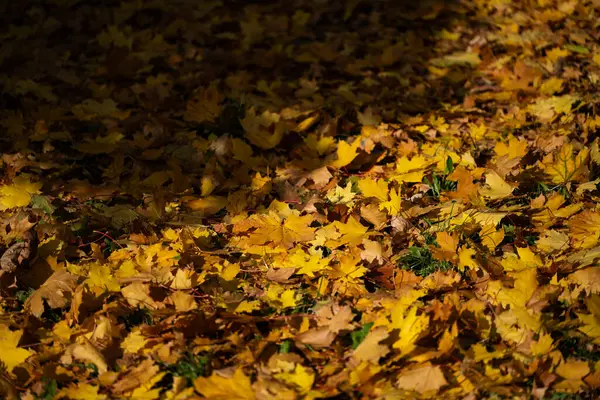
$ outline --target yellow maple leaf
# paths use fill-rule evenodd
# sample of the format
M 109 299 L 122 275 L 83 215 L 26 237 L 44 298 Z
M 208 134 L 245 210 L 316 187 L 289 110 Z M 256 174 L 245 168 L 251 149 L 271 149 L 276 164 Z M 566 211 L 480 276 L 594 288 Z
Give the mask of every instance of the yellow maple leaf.
M 537 268 L 529 268 L 518 272 L 511 273 L 511 276 L 515 278 L 514 288 L 510 288 L 504 287 L 500 281 L 493 281 L 488 284 L 487 293 L 504 306 L 511 306 L 511 311 L 515 308 L 523 308 L 528 302 L 538 286 L 537 279 Z
M 406 355 L 412 352 L 416 347 L 416 343 L 420 336 L 429 326 L 429 318 L 426 314 L 417 315 L 419 307 L 415 306 L 411 306 L 405 314 L 395 313 L 392 314 L 392 324 L 389 326 L 400 330 L 397 341 L 393 344 L 393 348 L 399 349 L 399 350 L 402 355 Z
M 338 142 L 338 146 L 336 151 L 337 159 L 330 162 L 329 161 L 329 165 L 336 168 L 340 168 L 345 166 L 351 163 L 355 159 L 358 154 L 358 148 L 360 144 L 360 140 L 356 140 L 351 144 L 346 143 L 348 142 L 342 141 Z
M 504 198 L 508 196 L 513 192 L 514 188 L 509 184 L 499 175 L 495 171 L 491 170 L 486 173 L 486 183 L 487 187 L 483 187 L 479 189 L 480 194 L 493 200 L 498 199 Z
M 389 334 L 386 328 L 381 326 L 374 329 L 371 329 L 365 338 L 353 352 L 352 355 L 353 359 L 360 361 L 369 361 L 374 364 L 378 364 L 380 358 L 388 354 L 390 350 L 388 345 L 379 343 L 388 338 Z
M 315 277 L 315 273 L 324 270 L 328 265 L 331 259 L 322 257 L 318 254 L 307 254 L 303 249 L 296 249 L 287 257 L 284 265 L 288 267 L 297 268 L 296 274 L 303 274 L 311 277 Z
M 509 159 L 520 159 L 527 154 L 528 150 L 528 145 L 526 141 L 515 137 L 511 135 L 507 143 L 499 141 L 495 144 L 494 151 L 498 157 L 506 156 Z
M 150 287 L 148 284 L 144 284 L 140 282 L 135 282 L 121 289 L 121 292 L 126 301 L 133 307 L 139 307 L 151 309 L 156 309 L 157 305 L 155 301 L 149 295 L 150 291 Z
M 578 330 L 593 339 L 593 343 L 600 344 L 600 321 L 597 315 L 589 314 L 577 314 L 578 317 L 582 324 L 578 328 Z
M 196 272 L 190 269 L 183 269 L 178 269 L 172 282 L 170 286 L 173 289 L 190 289 L 200 284 L 197 279 L 198 275 Z
M 505 253 L 505 255 L 501 262 L 501 264 L 505 271 L 521 271 L 530 268 L 535 268 L 543 266 L 542 262 L 539 255 L 535 254 L 529 247 L 516 247 L 517 254 L 511 253 Z
M 568 379 L 581 379 L 587 375 L 590 371 L 589 364 L 587 361 L 581 360 L 568 360 L 560 364 L 556 369 L 556 373 L 562 377 Z
M 126 353 L 137 353 L 140 349 L 144 348 L 147 342 L 147 338 L 142 334 L 140 329 L 136 327 L 127 335 L 123 341 L 120 346 L 124 351 Z
M 237 313 L 250 313 L 254 311 L 258 310 L 262 307 L 260 301 L 256 300 L 249 301 L 247 300 L 243 300 L 243 301 L 239 303 L 234 312 Z
M 571 237 L 573 240 L 573 246 L 577 248 L 590 248 L 595 246 L 600 239 L 600 213 L 589 210 L 584 210 L 584 211 L 570 218 L 568 222 Z
M 376 365 L 370 362 L 366 361 L 362 361 L 359 365 L 350 369 L 349 378 L 350 384 L 355 385 L 365 383 L 370 379 L 377 374 L 383 369 L 382 366 Z
M 30 203 L 32 195 L 39 193 L 42 186 L 42 182 L 31 182 L 29 177 L 25 175 L 21 175 L 13 179 L 13 184 L 0 187 L 0 210 L 4 211 L 5 210 L 17 207 L 22 207 L 26 206 Z
M 470 135 L 472 139 L 472 140 L 477 141 L 483 139 L 488 131 L 488 129 L 486 125 L 482 123 L 479 125 L 473 124 L 469 124 L 470 131 Z
M 57 395 L 57 399 L 58 398 L 66 397 L 73 400 L 103 400 L 107 398 L 107 396 L 103 394 L 99 394 L 99 386 L 96 386 L 86 383 L 79 382 L 81 383 L 71 384 L 69 387 L 61 389 Z
M 312 388 L 315 378 L 314 372 L 309 368 L 307 368 L 300 364 L 296 364 L 280 360 L 278 360 L 278 366 L 284 364 L 291 364 L 291 370 L 289 367 L 285 368 L 287 371 L 274 374 L 274 377 L 287 383 L 292 384 L 298 387 L 300 393 L 307 393 Z
M 539 99 L 534 103 L 529 105 L 529 111 L 541 121 L 546 122 L 550 122 L 555 119 L 556 116 L 562 113 L 569 114 L 571 111 L 572 104 L 578 100 L 578 97 L 573 95 L 564 95 L 562 96 L 555 96 L 543 99 Z
M 582 177 L 585 170 L 585 166 L 588 160 L 589 154 L 589 148 L 585 147 L 582 149 L 575 155 L 572 143 L 567 143 L 561 147 L 551 160 L 543 164 L 545 173 L 549 175 L 554 183 L 563 184 L 572 181 L 578 181 Z
M 125 260 L 121 265 L 118 270 L 115 271 L 115 275 L 117 278 L 121 278 L 121 279 L 130 277 L 138 274 L 139 273 L 136 268 L 136 266 L 134 262 L 130 260 Z
M 223 268 L 220 275 L 223 280 L 227 281 L 231 281 L 236 277 L 240 270 L 240 265 L 236 263 L 232 263 L 230 264 L 226 264 Z
M 470 268 L 468 269 L 476 270 L 480 268 L 479 263 L 472 257 L 477 254 L 474 249 L 470 248 L 462 247 L 459 251 L 458 269 L 463 272 L 465 268 Z
M 555 372 L 564 379 L 564 380 L 554 385 L 554 389 L 569 392 L 576 392 L 584 385 L 583 378 L 590 373 L 589 363 L 585 360 L 575 360 L 571 359 L 563 361 L 556 369 Z
M 250 221 L 257 229 L 249 235 L 246 241 L 240 240 L 240 245 L 265 245 L 269 244 L 272 247 L 281 247 L 287 249 L 292 247 L 294 243 L 313 240 L 315 229 L 309 226 L 314 218 L 310 215 L 300 216 L 292 214 L 283 220 L 277 213 L 271 211 L 267 214 L 255 215 Z
M 552 64 L 556 63 L 559 59 L 566 57 L 569 55 L 569 51 L 566 49 L 558 47 L 556 47 L 547 51 L 546 52 L 546 56 L 548 59 Z
M 366 197 L 374 197 L 381 201 L 387 201 L 388 197 L 388 185 L 386 181 L 382 179 L 376 180 L 370 178 L 366 178 L 358 181 L 358 187 L 362 193 Z
M 245 375 L 242 369 L 238 368 L 231 377 L 221 376 L 214 372 L 210 377 L 198 377 L 194 382 L 194 386 L 197 392 L 209 399 L 214 400 L 254 400 L 256 397 L 249 377 Z
M 532 343 L 530 349 L 532 355 L 537 356 L 541 356 L 549 353 L 554 347 L 554 341 L 551 335 L 543 333 L 539 337 L 537 341 Z
M 421 182 L 427 168 L 428 168 L 438 160 L 420 155 L 416 155 L 410 159 L 405 156 L 398 159 L 396 163 L 396 167 L 394 175 L 391 178 L 401 183 L 404 182 Z
M 335 265 L 334 269 L 336 273 L 331 275 L 334 276 L 343 277 L 347 279 L 355 279 L 360 277 L 364 275 L 367 270 L 367 268 L 358 264 L 362 261 L 360 258 L 355 256 L 352 254 L 344 254 L 339 256 L 339 263 Z
M 553 95 L 553 94 L 561 91 L 563 87 L 564 80 L 556 77 L 551 77 L 542 84 L 540 88 L 540 92 L 543 94 L 548 95 Z
M 138 387 L 133 390 L 130 394 L 126 394 L 126 398 L 144 400 L 155 400 L 159 398 L 161 394 L 162 388 L 154 388 L 155 385 L 162 380 L 162 379 L 166 374 L 166 372 L 160 372 L 151 377 L 148 381 L 143 383 Z
M 75 360 L 82 360 L 94 364 L 100 373 L 105 373 L 108 369 L 108 365 L 104 357 L 90 341 L 90 340 L 83 336 L 78 336 L 75 343 L 71 344 L 60 359 L 62 363 L 71 364 L 75 358 Z
M 286 125 L 279 114 L 265 110 L 262 114 L 258 115 L 253 107 L 246 111 L 244 118 L 240 122 L 244 130 L 246 138 L 253 144 L 263 149 L 270 149 L 278 145 L 281 141 L 286 130 Z
M 0 360 L 5 364 L 8 371 L 12 371 L 13 368 L 25 361 L 28 357 L 34 353 L 29 350 L 21 348 L 18 348 L 18 344 L 24 331 L 19 330 L 15 331 L 11 331 L 8 326 L 0 323 Z
M 533 223 L 539 224 L 544 227 L 548 227 L 552 225 L 560 218 L 567 218 L 579 211 L 583 207 L 582 203 L 569 204 L 568 206 L 562 207 L 566 200 L 560 193 L 554 193 L 547 199 L 542 195 L 531 201 L 531 208 L 535 210 L 532 216 Z
M 282 308 L 288 308 L 295 307 L 300 299 L 300 295 L 297 295 L 293 289 L 286 289 L 282 286 L 274 284 L 270 284 L 266 291 L 265 290 L 264 296 L 267 300 L 275 305 L 281 305 Z
M 326 197 L 331 203 L 336 204 L 344 204 L 350 206 L 354 204 L 353 200 L 356 195 L 357 194 L 352 192 L 352 183 L 348 182 L 345 188 L 338 185 L 331 189 L 327 192 Z
M 388 214 L 391 216 L 395 216 L 399 214 L 401 210 L 401 197 L 400 193 L 401 189 L 399 188 L 397 189 L 390 189 L 389 196 L 391 200 L 387 201 L 381 202 L 379 206 L 379 210 L 383 210 L 383 209 L 387 210 Z
M 120 289 L 120 285 L 118 281 L 113 274 L 110 266 L 106 265 L 102 265 L 95 263 L 89 267 L 88 277 L 85 282 L 89 287 L 99 293 L 106 291 L 113 292 L 118 292 Z
M 447 353 L 451 351 L 454 347 L 457 340 L 456 339 L 458 336 L 458 327 L 455 321 L 451 327 L 444 331 L 443 335 L 440 339 L 438 347 L 439 351 L 443 353 Z
M 335 141 L 333 137 L 329 136 L 319 136 L 316 134 L 312 133 L 303 139 L 308 148 L 312 150 L 317 152 L 319 155 L 323 155 L 329 151 L 335 145 Z
M 252 159 L 253 151 L 252 147 L 242 140 L 237 138 L 231 138 L 233 158 L 241 161 L 247 164 L 252 164 Z

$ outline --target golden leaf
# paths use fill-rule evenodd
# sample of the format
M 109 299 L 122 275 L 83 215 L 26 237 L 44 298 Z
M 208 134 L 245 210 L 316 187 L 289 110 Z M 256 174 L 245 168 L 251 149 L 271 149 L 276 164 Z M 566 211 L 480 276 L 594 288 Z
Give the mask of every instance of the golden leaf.
M 513 192 L 514 188 L 510 185 L 495 172 L 491 170 L 486 173 L 486 183 L 487 187 L 483 187 L 478 190 L 480 194 L 493 200 L 498 199 L 504 198 L 508 196 Z
M 215 371 L 209 378 L 201 377 L 197 378 L 194 382 L 194 386 L 197 392 L 207 398 L 214 400 L 254 400 L 256 397 L 249 377 L 245 375 L 242 369 L 238 367 L 232 376 L 227 377 L 219 375 Z
M 41 182 L 32 183 L 27 175 L 21 175 L 13 179 L 12 185 L 5 185 L 0 187 L 0 210 L 2 211 L 13 208 L 26 206 L 30 203 L 32 195 L 39 193 L 42 186 Z
M 549 175 L 554 183 L 563 184 L 572 181 L 578 181 L 584 174 L 585 168 L 589 155 L 589 148 L 584 148 L 575 155 L 573 146 L 571 143 L 567 143 L 563 146 L 562 146 L 552 159 L 544 163 L 544 172 Z
M 22 331 L 11 331 L 8 326 L 0 323 L 0 360 L 5 364 L 8 371 L 12 371 L 14 367 L 15 367 L 23 362 L 34 353 L 32 351 L 17 347 L 23 333 Z

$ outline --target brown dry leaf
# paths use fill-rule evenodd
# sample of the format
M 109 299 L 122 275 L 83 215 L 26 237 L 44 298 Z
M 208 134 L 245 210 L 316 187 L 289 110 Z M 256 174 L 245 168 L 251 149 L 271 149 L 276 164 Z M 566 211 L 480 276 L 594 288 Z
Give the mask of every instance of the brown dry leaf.
M 325 348 L 330 346 L 336 338 L 336 334 L 331 331 L 327 326 L 323 328 L 317 328 L 308 330 L 295 336 L 295 339 L 302 344 L 309 345 L 316 348 Z
M 448 383 L 440 367 L 429 364 L 424 364 L 401 374 L 396 382 L 396 386 L 404 390 L 415 391 L 422 394 L 427 393 L 436 393 L 439 389 L 448 384 Z
M 186 111 L 184 117 L 186 120 L 201 124 L 207 122 L 214 122 L 222 112 L 222 106 L 221 104 L 224 98 L 215 85 L 212 85 L 207 88 L 200 90 L 198 94 L 187 102 Z
M 150 297 L 149 292 L 150 288 L 148 284 L 144 284 L 139 282 L 135 282 L 121 289 L 121 292 L 126 301 L 133 307 L 141 307 L 151 309 L 156 309 L 157 305 L 154 300 Z
M 105 373 L 108 369 L 108 365 L 103 355 L 99 351 L 87 338 L 81 336 L 77 339 L 77 343 L 71 344 L 66 350 L 61 358 L 61 362 L 67 364 L 73 363 L 73 360 L 80 360 L 85 362 L 94 364 L 100 373 Z
M 44 311 L 44 299 L 50 308 L 61 308 L 66 306 L 69 301 L 72 294 L 75 289 L 78 278 L 63 269 L 61 269 L 54 272 L 25 302 L 25 308 L 29 310 L 32 314 L 39 318 Z
M 177 291 L 172 293 L 169 297 L 169 299 L 175 307 L 176 311 L 181 312 L 186 312 L 192 310 L 197 309 L 197 305 L 193 296 L 181 291 Z
M 112 386 L 113 393 L 120 394 L 127 392 L 139 387 L 147 382 L 159 372 L 159 368 L 151 359 L 147 358 L 144 361 L 140 362 L 138 366 L 128 371 L 115 382 Z
M 366 337 L 352 353 L 353 358 L 360 362 L 364 361 L 368 361 L 374 364 L 378 364 L 380 359 L 385 356 L 390 352 L 390 347 L 379 343 L 388 338 L 389 334 L 385 327 L 379 327 L 369 331 Z

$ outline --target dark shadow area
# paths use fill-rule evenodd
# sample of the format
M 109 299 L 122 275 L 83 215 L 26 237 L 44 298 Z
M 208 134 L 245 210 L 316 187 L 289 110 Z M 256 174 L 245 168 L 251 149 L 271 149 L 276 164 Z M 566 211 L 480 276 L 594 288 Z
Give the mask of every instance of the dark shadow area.
M 456 26 L 477 28 L 467 5 L 451 1 L 242 1 L 89 2 L 73 0 L 4 3 L 1 19 L 2 29 L 0 119 L 4 174 L 9 180 L 24 173 L 42 181 L 45 198 L 55 218 L 67 224 L 81 223 L 62 235 L 74 244 L 107 239 L 95 230 L 101 229 L 115 237 L 136 232 L 149 234 L 166 223 L 216 223 L 227 213 L 251 212 L 275 199 L 299 205 L 303 202 L 294 185 L 319 179 L 310 173 L 330 167 L 338 141 L 352 142 L 363 126 L 399 122 L 416 115 L 427 115 L 442 106 L 461 104 L 470 69 L 459 62 L 445 76 L 431 71 L 445 66 L 437 61 L 468 46 L 451 32 Z M 384 150 L 376 143 L 343 170 L 359 173 L 382 161 Z M 251 189 L 257 176 L 272 178 L 270 185 Z M 106 245 L 103 249 L 108 256 L 113 247 Z M 66 257 L 78 257 L 76 252 L 66 253 Z
M 328 121 L 328 136 L 347 137 L 361 129 L 356 112 L 364 112 L 386 122 L 397 122 L 404 116 L 427 113 L 445 103 L 461 102 L 464 76 L 456 75 L 446 79 L 430 79 L 429 61 L 447 53 L 452 42 L 442 37 L 458 21 L 464 24 L 470 11 L 456 1 L 359 1 L 344 2 L 308 1 L 187 1 L 143 2 L 27 1 L 4 4 L 1 19 L 3 28 L 0 61 L 2 124 L 4 131 L 0 143 L 8 165 L 19 170 L 36 169 L 45 175 L 54 168 L 53 178 L 86 180 L 97 186 L 112 180 L 102 173 L 117 152 L 123 157 L 124 174 L 135 171 L 134 163 L 152 161 L 164 166 L 170 158 L 163 155 L 139 158 L 144 151 L 172 145 L 183 131 L 196 132 L 198 137 L 229 135 L 243 137 L 243 129 L 239 121 L 249 109 L 279 113 L 286 109 L 296 114 L 322 112 L 321 121 Z M 175 156 L 183 169 L 197 164 L 191 149 L 181 149 Z M 287 152 L 297 147 L 300 139 L 292 135 L 275 147 Z M 200 102 L 221 104 L 217 109 L 190 109 L 190 100 L 196 97 Z M 54 166 L 40 167 L 44 160 L 64 165 L 57 174 Z

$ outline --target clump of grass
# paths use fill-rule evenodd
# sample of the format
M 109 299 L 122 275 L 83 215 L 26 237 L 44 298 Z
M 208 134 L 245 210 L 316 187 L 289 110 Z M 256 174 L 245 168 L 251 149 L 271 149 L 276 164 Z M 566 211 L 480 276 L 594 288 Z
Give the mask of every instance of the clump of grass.
M 205 354 L 204 355 L 198 354 L 187 353 L 182 357 L 180 358 L 178 362 L 168 367 L 168 370 L 175 376 L 186 378 L 190 385 L 199 377 L 208 375 L 210 364 L 210 356 Z
M 446 271 L 452 268 L 452 264 L 447 261 L 441 261 L 434 258 L 430 250 L 425 247 L 412 246 L 408 249 L 408 253 L 400 259 L 400 265 L 403 269 L 411 271 L 417 275 L 425 277 L 439 270 Z
M 438 174 L 434 172 L 431 178 L 431 182 L 428 178 L 424 178 L 422 181 L 430 187 L 429 194 L 438 199 L 443 191 L 457 191 L 457 182 L 446 179 L 455 169 L 452 159 L 448 156 L 446 163 L 445 169 L 443 174 Z
M 145 308 L 140 308 L 133 309 L 130 313 L 124 317 L 119 317 L 120 322 L 124 323 L 128 331 L 129 331 L 135 327 L 143 324 L 150 325 L 154 323 L 152 314 L 150 310 Z

